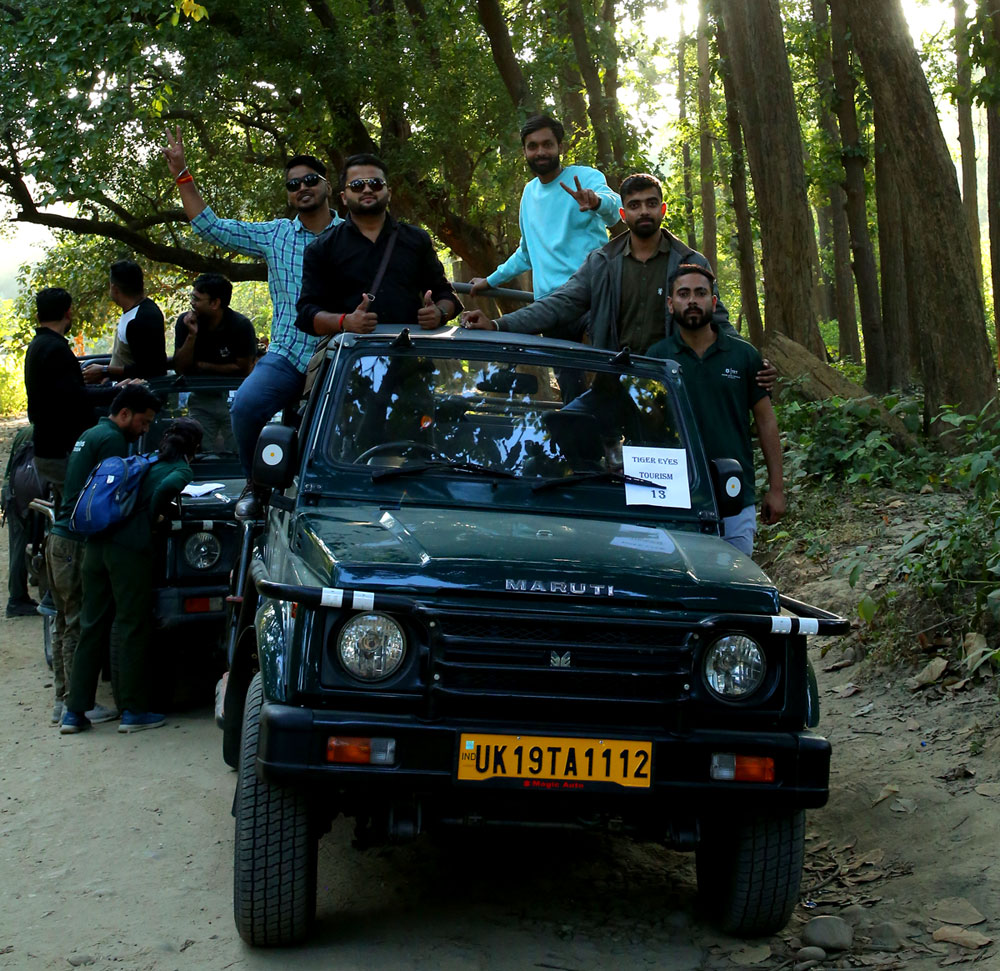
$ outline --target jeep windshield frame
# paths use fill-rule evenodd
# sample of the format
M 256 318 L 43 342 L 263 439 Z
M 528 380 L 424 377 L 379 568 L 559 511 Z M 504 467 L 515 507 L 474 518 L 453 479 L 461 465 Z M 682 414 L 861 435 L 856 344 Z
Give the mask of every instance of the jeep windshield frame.
M 701 441 L 674 362 L 640 358 L 623 360 L 610 352 L 549 340 L 476 340 L 461 331 L 458 340 L 419 335 L 391 340 L 380 334 L 342 339 L 328 351 L 331 357 L 314 421 L 306 438 L 298 491 L 312 502 L 332 500 L 396 507 L 404 504 L 450 507 L 467 502 L 520 511 L 662 523 L 702 531 L 718 522 L 718 513 Z M 687 475 L 682 491 L 690 506 L 629 503 L 621 477 L 589 474 L 610 471 L 645 478 L 646 469 L 636 472 L 636 450 L 655 456 L 683 454 Z M 498 474 L 472 475 L 447 463 L 494 467 Z M 413 465 L 415 474 L 376 475 L 372 473 Z

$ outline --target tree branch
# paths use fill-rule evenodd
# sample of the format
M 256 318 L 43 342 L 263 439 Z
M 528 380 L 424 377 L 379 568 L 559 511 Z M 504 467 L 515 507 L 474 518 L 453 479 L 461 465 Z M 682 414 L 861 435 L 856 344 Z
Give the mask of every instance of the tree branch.
M 519 109 L 527 106 L 531 97 L 529 86 L 514 52 L 509 33 L 498 0 L 477 0 L 480 22 L 487 34 L 495 63 L 515 108 Z

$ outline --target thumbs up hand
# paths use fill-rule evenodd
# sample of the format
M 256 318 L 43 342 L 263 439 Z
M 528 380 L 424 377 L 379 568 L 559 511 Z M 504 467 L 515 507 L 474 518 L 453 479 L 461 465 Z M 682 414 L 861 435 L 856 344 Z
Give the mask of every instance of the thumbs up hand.
M 342 330 L 357 333 L 369 333 L 374 331 L 377 321 L 377 314 L 368 311 L 369 301 L 369 296 L 366 292 L 355 311 L 345 317 L 342 324 Z
M 428 290 L 424 294 L 422 307 L 418 310 L 417 319 L 420 328 L 429 330 L 435 329 L 441 325 L 444 316 L 442 310 L 432 301 L 432 291 Z

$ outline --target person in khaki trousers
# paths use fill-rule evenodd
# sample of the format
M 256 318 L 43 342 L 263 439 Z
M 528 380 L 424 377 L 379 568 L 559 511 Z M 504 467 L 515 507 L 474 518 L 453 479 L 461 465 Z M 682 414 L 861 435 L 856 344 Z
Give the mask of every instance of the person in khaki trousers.
M 79 638 L 82 601 L 82 566 L 85 543 L 72 529 L 70 520 L 78 497 L 92 469 L 107 457 L 127 455 L 129 443 L 137 440 L 149 427 L 160 407 L 160 401 L 144 383 L 125 385 L 112 402 L 110 416 L 101 418 L 97 424 L 83 432 L 75 444 L 67 462 L 63 498 L 46 544 L 46 560 L 50 587 L 57 611 L 53 641 L 53 668 L 55 692 L 52 723 L 59 724 L 70 682 L 74 656 Z M 90 715 L 92 721 L 107 721 L 117 717 L 117 711 L 99 706 Z

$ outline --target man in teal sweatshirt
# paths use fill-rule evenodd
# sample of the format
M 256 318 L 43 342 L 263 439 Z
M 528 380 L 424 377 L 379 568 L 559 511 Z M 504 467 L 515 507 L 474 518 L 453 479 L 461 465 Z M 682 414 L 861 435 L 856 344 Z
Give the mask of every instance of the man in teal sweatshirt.
M 608 186 L 605 176 L 595 168 L 579 165 L 563 166 L 561 161 L 564 133 L 563 125 L 548 115 L 537 115 L 528 119 L 520 131 L 525 161 L 535 176 L 524 188 L 520 202 L 519 219 L 521 238 L 518 248 L 509 259 L 487 276 L 471 280 L 472 294 L 495 286 L 527 270 L 532 270 L 534 298 L 538 300 L 566 282 L 590 252 L 608 242 L 607 228 L 618 224 L 621 201 L 617 193 Z

